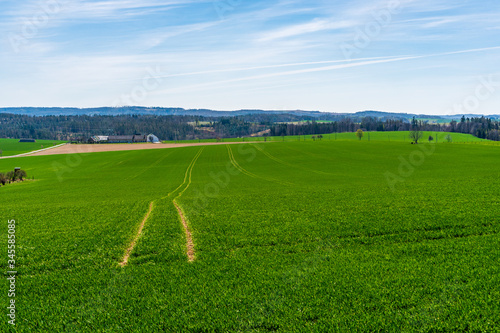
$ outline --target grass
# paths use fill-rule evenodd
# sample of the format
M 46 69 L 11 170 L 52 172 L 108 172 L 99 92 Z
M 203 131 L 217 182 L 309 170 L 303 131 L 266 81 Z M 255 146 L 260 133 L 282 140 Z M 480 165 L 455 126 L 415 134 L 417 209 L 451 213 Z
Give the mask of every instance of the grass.
M 472 135 L 459 133 L 437 132 L 423 132 L 422 142 L 427 142 L 429 137 L 432 136 L 439 143 L 446 142 L 446 136 L 450 135 L 453 143 L 467 143 L 490 142 L 492 145 L 496 143 L 484 139 L 480 139 Z M 409 132 L 405 131 L 395 131 L 393 132 L 365 132 L 362 141 L 385 141 L 387 142 L 394 141 L 410 142 L 409 136 Z M 276 141 L 283 142 L 313 141 L 312 135 L 307 135 L 305 136 L 278 136 L 263 138 L 265 137 L 253 137 L 239 138 L 223 139 L 222 142 L 261 142 L 268 141 L 272 142 Z M 323 134 L 323 141 L 346 140 L 359 140 L 354 133 L 348 132 L 344 133 L 339 133 Z M 210 142 L 217 142 L 217 139 L 207 139 L 203 140 L 194 140 L 164 141 L 164 143 L 187 143 Z
M 38 331 L 123 332 L 151 331 L 214 332 L 289 332 L 360 331 L 415 332 L 495 331 L 499 327 L 500 239 L 499 158 L 498 147 L 488 145 L 438 144 L 404 177 L 398 171 L 402 162 L 414 159 L 426 145 L 414 146 L 402 141 L 373 141 L 352 140 L 294 141 L 270 144 L 259 143 L 231 146 L 215 146 L 89 154 L 77 157 L 55 156 L 29 157 L 0 161 L 0 169 L 9 170 L 16 166 L 38 175 L 38 181 L 1 187 L 3 220 L 16 218 L 18 273 L 16 302 L 19 332 Z M 174 197 L 185 212 L 195 240 L 196 262 L 188 263 L 184 230 L 172 201 Z M 153 200 L 156 204 L 125 269 L 118 265 Z M 389 172 L 404 178 L 391 191 L 386 177 Z M 0 248 L 6 249 L 7 225 L 0 233 Z M 186 173 L 199 151 L 203 149 L 187 179 Z M 0 331 L 10 330 L 5 320 L 0 321 Z M 9 301 L 3 292 L 0 301 L 4 306 Z M 0 262 L 5 268 L 7 257 L 6 251 Z
M 63 141 L 51 140 L 38 140 L 34 143 L 20 143 L 18 139 L 0 139 L 0 148 L 3 152 L 2 156 L 12 156 L 29 152 L 45 148 L 53 147 L 52 146 L 64 143 Z

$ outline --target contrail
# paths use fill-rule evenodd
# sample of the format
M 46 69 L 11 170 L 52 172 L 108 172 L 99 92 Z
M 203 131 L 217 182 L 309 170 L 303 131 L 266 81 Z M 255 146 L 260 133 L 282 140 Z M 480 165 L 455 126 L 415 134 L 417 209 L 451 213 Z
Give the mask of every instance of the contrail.
M 318 64 L 322 63 L 351 62 L 344 64 L 311 68 L 273 73 L 251 76 L 243 77 L 232 79 L 193 85 L 175 89 L 170 89 L 166 92 L 176 92 L 183 91 L 195 88 L 200 88 L 213 85 L 262 79 L 276 77 L 294 75 L 326 71 L 330 71 L 342 69 L 386 63 L 395 62 L 418 59 L 442 56 L 477 52 L 500 49 L 500 45 L 496 47 L 482 48 L 449 52 L 426 55 L 405 56 L 393 57 L 368 58 L 356 59 L 359 60 L 378 59 L 380 60 L 360 61 L 354 62 L 347 60 L 332 61 L 309 63 L 300 63 L 303 64 Z M 285 64 L 281 65 L 256 67 L 253 69 L 266 68 L 272 68 L 299 65 L 297 64 Z M 223 71 L 234 71 L 229 69 Z
M 153 79 L 159 79 L 177 77 L 190 76 L 221 73 L 230 72 L 245 71 L 263 69 L 270 69 L 288 67 L 301 66 L 316 65 L 332 63 L 339 63 L 357 61 L 362 60 L 385 59 L 393 58 L 396 56 L 387 56 L 383 57 L 377 57 L 363 58 L 347 60 L 331 60 L 327 61 L 307 62 L 296 63 L 282 64 L 262 66 L 248 67 L 234 68 L 214 70 L 193 72 L 173 74 L 150 77 Z M 134 79 L 113 80 L 116 81 L 124 81 L 143 80 L 143 78 L 138 78 Z
M 371 65 L 373 64 L 386 63 L 398 61 L 410 60 L 411 59 L 421 58 L 424 56 L 413 56 L 411 57 L 393 58 L 389 59 L 368 61 L 345 64 L 305 69 L 274 73 L 251 76 L 244 77 L 220 81 L 206 83 L 188 86 L 176 89 L 168 89 L 168 92 L 181 92 L 187 90 L 220 84 L 231 83 L 245 81 L 262 79 L 274 77 L 294 75 L 308 73 L 324 71 L 328 71 L 347 68 Z

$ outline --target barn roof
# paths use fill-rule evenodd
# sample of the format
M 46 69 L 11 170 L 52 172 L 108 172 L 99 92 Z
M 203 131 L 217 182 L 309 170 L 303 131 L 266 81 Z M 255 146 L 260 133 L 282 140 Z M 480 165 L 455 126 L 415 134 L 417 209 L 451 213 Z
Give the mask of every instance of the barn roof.
M 130 141 L 134 139 L 134 135 L 116 135 L 112 136 L 110 136 L 109 135 L 108 140 L 130 140 Z

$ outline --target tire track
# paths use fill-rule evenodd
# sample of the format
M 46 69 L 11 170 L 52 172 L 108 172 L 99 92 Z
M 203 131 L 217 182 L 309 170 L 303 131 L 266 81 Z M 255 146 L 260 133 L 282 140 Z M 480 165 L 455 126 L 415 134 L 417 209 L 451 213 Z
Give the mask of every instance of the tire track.
M 178 212 L 180 218 L 185 231 L 186 237 L 186 242 L 187 252 L 186 252 L 188 259 L 189 262 L 193 262 L 196 258 L 195 254 L 194 243 L 191 230 L 183 212 L 183 211 L 179 204 L 178 204 L 174 198 L 173 203 Z
M 192 233 L 187 219 L 183 210 L 181 206 L 177 201 L 188 188 L 191 184 L 192 180 L 192 172 L 197 161 L 205 148 L 201 148 L 195 157 L 192 161 L 186 172 L 183 184 L 181 186 L 186 183 L 186 179 L 188 181 L 185 187 L 173 200 L 173 204 L 177 210 L 186 235 L 186 245 L 188 261 L 193 262 L 196 258 L 195 254 L 194 243 Z
M 160 199 L 161 200 L 168 198 L 175 193 L 187 183 L 186 187 L 184 188 L 172 202 L 175 207 L 176 208 L 184 228 L 186 234 L 187 244 L 187 252 L 188 260 L 191 262 L 195 260 L 194 244 L 191 231 L 184 213 L 180 205 L 176 201 L 187 189 L 190 186 L 192 178 L 192 171 L 196 162 L 204 149 L 204 147 L 198 151 L 186 170 L 183 182 L 173 191 L 166 196 Z M 151 214 L 154 208 L 154 200 L 149 204 L 149 209 L 141 223 L 138 232 L 125 252 L 125 254 L 122 260 L 119 264 L 121 267 L 125 267 L 128 263 L 129 258 L 135 247 L 141 235 L 145 225 Z M 156 162 L 159 163 L 162 159 Z
M 152 212 L 154 208 L 154 201 L 152 201 L 149 205 L 149 209 L 141 223 L 139 227 L 139 229 L 136 235 L 131 243 L 127 249 L 124 256 L 122 260 L 119 264 L 121 267 L 125 267 L 127 264 L 130 256 L 138 240 L 142 233 L 144 227 Z
M 252 146 L 253 146 L 260 151 L 269 158 L 277 162 L 286 166 L 287 166 L 300 169 L 306 171 L 313 172 L 322 175 L 333 175 L 330 173 L 316 170 L 304 167 L 299 165 L 295 165 L 291 163 L 282 160 L 274 156 L 267 152 L 256 144 L 252 144 Z
M 229 145 L 227 147 L 230 160 L 233 166 L 238 170 L 244 174 L 251 177 L 277 183 L 281 185 L 296 185 L 294 184 L 289 182 L 278 180 L 273 178 L 260 176 L 250 172 L 245 169 L 239 165 L 235 158 L 233 153 L 232 150 Z
M 165 199 L 169 197 L 173 194 L 175 193 L 186 184 L 186 181 L 188 181 L 188 176 L 189 178 L 189 185 L 191 180 L 190 177 L 190 171 L 192 171 L 192 168 L 201 154 L 204 149 L 205 148 L 201 148 L 195 156 L 191 162 L 186 170 L 184 180 L 178 187 L 167 195 L 161 198 L 161 200 Z
M 145 168 L 136 174 L 126 178 L 126 180 L 130 180 L 135 179 L 142 175 L 143 174 L 147 171 L 155 167 L 159 164 L 165 159 L 173 153 L 173 151 L 171 151 L 165 155 L 161 157 L 155 162 L 152 164 L 151 164 L 146 168 Z

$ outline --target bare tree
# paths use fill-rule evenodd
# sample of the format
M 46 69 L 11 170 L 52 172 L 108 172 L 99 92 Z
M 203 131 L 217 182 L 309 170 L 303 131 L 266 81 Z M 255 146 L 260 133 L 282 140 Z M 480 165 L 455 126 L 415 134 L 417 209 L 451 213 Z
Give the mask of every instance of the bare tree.
M 410 130 L 410 139 L 416 144 L 418 144 L 418 140 L 422 139 L 423 133 L 421 130 L 422 125 L 421 122 L 417 121 L 415 117 L 413 117 Z

